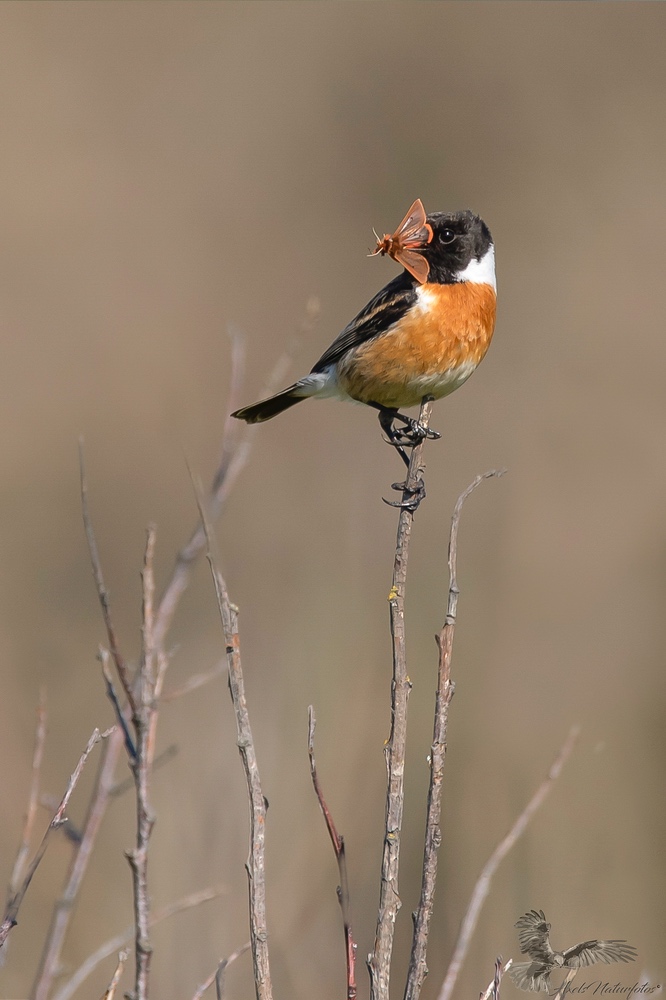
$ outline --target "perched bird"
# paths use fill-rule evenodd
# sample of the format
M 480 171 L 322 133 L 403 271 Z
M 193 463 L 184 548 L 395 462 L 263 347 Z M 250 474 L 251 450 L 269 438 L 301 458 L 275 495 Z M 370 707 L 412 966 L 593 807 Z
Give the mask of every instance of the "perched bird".
M 399 408 L 420 405 L 425 398 L 438 399 L 451 393 L 468 379 L 485 355 L 493 335 L 496 312 L 496 286 L 494 246 L 488 226 L 471 211 L 426 214 L 421 201 L 417 199 L 393 235 L 379 239 L 374 254 L 388 254 L 406 269 L 389 283 L 347 325 L 306 376 L 278 394 L 234 412 L 233 416 L 251 423 L 266 421 L 308 397 L 335 397 L 357 401 L 378 409 L 381 428 L 408 466 L 409 460 L 405 450 L 424 438 L 441 436 L 420 426 L 416 420 L 399 412 Z M 393 426 L 396 420 L 404 426 L 399 431 Z
M 562 952 L 553 950 L 549 941 L 551 924 L 546 922 L 544 912 L 532 910 L 520 918 L 515 925 L 519 930 L 519 941 L 521 948 L 521 953 L 529 955 L 532 961 L 527 963 L 514 964 L 509 971 L 516 985 L 523 990 L 551 992 L 550 976 L 552 972 L 562 968 L 575 969 L 592 965 L 598 962 L 609 964 L 616 962 L 627 962 L 636 960 L 636 949 L 623 940 L 611 940 L 607 941 L 591 940 L 582 942 Z

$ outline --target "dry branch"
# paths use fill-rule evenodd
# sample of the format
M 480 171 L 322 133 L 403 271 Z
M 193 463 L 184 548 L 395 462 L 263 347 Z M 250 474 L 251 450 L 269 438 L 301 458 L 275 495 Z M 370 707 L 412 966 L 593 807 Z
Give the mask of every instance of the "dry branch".
M 493 980 L 489 984 L 485 991 L 480 994 L 480 1000 L 490 1000 L 491 996 L 493 1000 L 499 1000 L 501 980 L 505 974 L 513 965 L 513 959 L 509 959 L 505 965 L 502 965 L 502 959 L 499 955 L 495 963 L 495 972 Z
M 450 1000 L 459 974 L 469 948 L 480 914 L 481 909 L 490 889 L 491 882 L 500 863 L 513 847 L 525 830 L 532 817 L 547 797 L 573 750 L 580 731 L 576 725 L 571 730 L 555 758 L 546 776 L 505 836 L 495 849 L 483 868 L 475 886 L 455 945 L 453 955 L 437 1000 Z
M 108 653 L 101 651 L 102 666 L 107 690 L 122 732 L 136 791 L 137 815 L 136 846 L 127 855 L 133 878 L 136 965 L 135 1000 L 147 1000 L 151 951 L 149 931 L 151 925 L 147 876 L 149 842 L 154 820 L 149 801 L 149 783 L 154 763 L 159 702 L 169 658 L 165 650 L 166 636 L 181 597 L 189 582 L 191 566 L 205 546 L 205 535 L 200 525 L 178 560 L 159 606 L 155 611 L 155 587 L 153 566 L 155 546 L 155 529 L 149 527 L 142 575 L 143 587 L 142 625 L 143 637 L 141 663 L 133 678 L 119 648 L 90 515 L 82 443 L 80 444 L 81 494 L 83 518 L 96 587 L 105 623 L 110 651 L 129 710 L 121 704 L 108 668 Z M 247 441 L 242 447 L 237 440 L 237 423 L 227 418 L 220 463 L 214 475 L 211 496 L 212 514 L 218 513 L 248 454 Z M 55 941 L 52 930 L 42 960 L 42 971 L 38 981 L 44 982 L 47 996 L 53 979 L 53 961 L 59 956 L 70 916 L 62 907 Z M 232 394 L 239 392 L 243 365 L 242 339 L 237 335 L 232 342 Z M 100 821 L 108 802 L 112 783 L 109 775 L 109 787 L 103 790 L 98 786 L 94 792 L 91 808 Z M 66 893 L 69 899 L 69 890 L 79 891 L 79 878 L 68 882 Z M 82 860 L 81 878 L 87 861 L 87 857 L 73 861 Z M 115 765 L 119 750 L 118 746 L 113 756 Z M 92 849 L 93 836 L 87 842 Z
M 225 641 L 229 675 L 229 687 L 237 723 L 237 742 L 245 773 L 250 803 L 250 850 L 246 866 L 249 883 L 250 925 L 254 978 L 257 1000 L 272 1000 L 272 985 L 269 960 L 266 909 L 265 863 L 265 827 L 267 804 L 263 794 L 245 694 L 241 663 L 238 624 L 238 608 L 230 602 L 225 582 L 213 559 L 209 526 L 203 507 L 198 503 L 207 545 L 207 556 L 213 580 Z
M 46 735 L 47 710 L 45 689 L 41 688 L 37 716 L 31 775 L 31 783 L 27 807 L 22 831 L 21 840 L 10 879 L 8 895 L 10 899 L 15 896 L 23 879 L 30 848 L 30 843 L 39 801 L 39 785 Z
M 312 783 L 325 820 L 338 865 L 340 882 L 337 892 L 343 918 L 347 979 L 347 1000 L 355 1000 L 357 993 L 355 974 L 355 967 L 357 946 L 354 939 L 351 923 L 349 887 L 344 840 L 338 833 L 331 813 L 326 802 L 319 782 L 314 754 L 314 735 L 316 723 L 313 706 L 308 707 L 308 751 Z
M 129 951 L 125 950 L 118 955 L 118 962 L 109 986 L 102 996 L 101 1000 L 113 1000 L 114 996 L 128 957 Z
M 103 755 L 89 803 L 88 810 L 82 833 L 71 861 L 64 888 L 54 908 L 36 979 L 31 994 L 34 1000 L 46 1000 L 51 996 L 54 982 L 61 968 L 61 954 L 75 901 L 79 893 L 107 806 L 114 789 L 114 775 L 123 742 L 122 733 L 118 728 L 104 744 Z
M 100 662 L 107 695 L 113 707 L 119 727 L 122 732 L 126 751 L 130 762 L 136 758 L 136 748 L 130 730 L 130 726 L 125 712 L 116 692 L 110 666 L 110 655 L 107 649 L 100 647 L 98 657 Z
M 0 948 L 3 946 L 11 929 L 16 925 L 18 912 L 31 881 L 46 851 L 51 834 L 65 822 L 65 812 L 72 794 L 76 786 L 88 758 L 96 744 L 110 735 L 115 729 L 115 727 L 102 733 L 97 729 L 94 730 L 83 753 L 80 758 L 69 780 L 66 790 L 54 815 L 28 868 L 21 884 L 8 902 L 0 929 Z
M 440 821 L 442 787 L 447 741 L 448 712 L 454 688 L 450 679 L 453 642 L 456 621 L 459 592 L 457 580 L 457 544 L 459 524 L 463 505 L 472 492 L 485 480 L 503 474 L 495 469 L 475 478 L 459 497 L 452 514 L 448 554 L 449 585 L 447 611 L 444 624 L 436 639 L 439 651 L 439 659 L 433 737 L 430 755 L 430 773 L 421 893 L 419 905 L 414 917 L 413 940 L 404 1000 L 417 1000 L 427 973 L 426 958 L 427 944 L 433 907 L 437 873 L 438 851 L 441 841 Z
M 53 996 L 53 1000 L 71 1000 L 78 989 L 103 961 L 126 946 L 135 934 L 134 923 L 122 932 L 104 943 L 91 955 L 85 961 L 70 978 Z M 198 906 L 207 901 L 217 898 L 226 891 L 226 887 L 218 886 L 190 894 L 177 901 L 159 909 L 150 917 L 150 925 L 151 929 L 163 921 L 181 912 Z
M 80 488 L 83 520 L 98 597 L 101 607 L 106 629 L 109 646 L 124 693 L 133 711 L 136 709 L 132 687 L 132 680 L 129 669 L 120 651 L 111 615 L 109 595 L 105 585 L 100 559 L 92 526 L 88 502 L 88 489 L 84 458 L 83 439 L 79 440 Z
M 214 982 L 216 985 L 218 999 L 222 994 L 221 983 L 222 977 L 229 966 L 251 948 L 251 942 L 247 942 L 226 958 L 220 960 L 216 968 L 204 982 L 198 988 L 193 996 L 192 1000 L 200 1000 Z
M 158 704 L 155 698 L 155 653 L 153 631 L 153 620 L 155 528 L 148 527 L 142 576 L 143 590 L 142 632 L 143 636 L 142 656 L 137 679 L 137 692 L 133 717 L 136 740 L 136 755 L 131 764 L 136 786 L 136 808 L 137 818 L 136 847 L 127 854 L 132 874 L 135 921 L 135 947 L 136 963 L 135 994 L 136 1000 L 147 1000 L 149 993 L 149 979 L 152 951 L 150 939 L 150 903 L 148 887 L 148 847 L 155 819 L 150 803 L 149 790 Z
M 203 524 L 199 522 L 187 542 L 178 553 L 172 574 L 159 601 L 154 624 L 154 640 L 157 650 L 164 651 L 166 637 L 181 598 L 189 583 L 192 567 L 206 547 L 206 538 Z M 249 439 L 238 441 L 240 423 L 227 415 L 224 425 L 219 463 L 213 477 L 211 489 L 207 502 L 207 515 L 211 521 L 218 516 L 235 482 L 249 455 Z M 245 359 L 244 338 L 236 331 L 230 329 L 231 359 L 230 394 L 227 408 L 230 414 L 235 407 L 241 391 Z
M 180 698 L 209 683 L 226 672 L 227 668 L 226 661 L 219 663 L 209 671 L 202 672 L 191 677 L 179 687 L 168 691 L 162 696 L 162 702 L 169 702 Z
M 168 763 L 178 755 L 180 747 L 176 744 L 170 744 L 154 758 L 152 762 L 152 770 L 154 772 Z M 134 779 L 131 775 L 130 777 L 116 782 L 112 787 L 110 793 L 113 798 L 121 797 L 127 792 L 134 787 Z
M 220 458 L 206 503 L 206 513 L 209 523 L 214 521 L 220 514 L 237 479 L 248 460 L 256 427 L 244 425 L 230 416 L 240 403 L 245 358 L 244 337 L 233 329 L 229 329 L 231 343 L 231 372 L 228 411 L 223 430 Z M 156 648 L 163 652 L 167 633 L 181 597 L 188 585 L 193 565 L 206 548 L 206 533 L 201 519 L 189 539 L 178 554 L 171 578 L 160 599 L 156 616 L 154 634 Z M 283 377 L 290 362 L 292 353 L 295 347 L 295 343 L 280 357 L 266 383 L 264 394 L 270 395 Z M 316 323 L 319 313 L 319 301 L 313 297 L 306 305 L 306 314 L 301 326 L 302 333 L 310 331 Z
M 374 950 L 368 959 L 372 1000 L 389 1000 L 390 968 L 396 917 L 401 904 L 398 891 L 398 872 L 404 796 L 404 776 L 408 701 L 411 685 L 407 674 L 404 617 L 404 603 L 409 542 L 414 515 L 413 509 L 404 506 L 399 515 L 392 585 L 389 595 L 390 617 L 393 653 L 393 674 L 391 696 L 391 729 L 385 752 L 387 767 L 387 790 L 384 845 L 381 872 L 380 898 Z M 421 461 L 423 446 L 423 440 L 412 449 L 403 495 L 404 504 L 414 496 L 414 489 L 422 477 Z M 428 401 L 422 404 L 418 420 L 425 429 L 429 425 L 432 403 Z
M 142 575 L 142 657 L 136 677 L 132 678 L 118 650 L 115 632 L 87 500 L 87 489 L 81 448 L 81 490 L 83 517 L 98 594 L 104 617 L 113 660 L 131 711 L 131 720 L 134 731 L 133 741 L 124 718 L 124 711 L 115 693 L 103 653 L 101 657 L 107 688 L 122 729 L 136 791 L 136 846 L 126 854 L 132 874 L 135 921 L 135 1000 L 148 1000 L 151 955 L 150 934 L 150 907 L 148 885 L 148 847 L 155 820 L 149 801 L 149 786 L 154 748 L 158 703 L 155 690 L 157 673 L 154 634 L 154 573 L 153 566 L 156 538 L 155 527 L 148 527 Z

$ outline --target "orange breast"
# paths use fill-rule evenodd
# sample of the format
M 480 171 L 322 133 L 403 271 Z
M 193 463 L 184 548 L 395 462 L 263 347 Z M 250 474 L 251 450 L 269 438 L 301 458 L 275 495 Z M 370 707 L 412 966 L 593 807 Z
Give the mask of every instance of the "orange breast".
M 373 402 L 388 407 L 419 405 L 425 395 L 441 398 L 453 391 L 469 377 L 485 355 L 494 331 L 496 312 L 496 294 L 491 285 L 466 282 L 452 284 L 424 284 L 418 290 L 418 300 L 408 313 L 385 332 L 351 350 L 338 365 L 338 382 L 341 389 L 353 398 L 362 402 Z

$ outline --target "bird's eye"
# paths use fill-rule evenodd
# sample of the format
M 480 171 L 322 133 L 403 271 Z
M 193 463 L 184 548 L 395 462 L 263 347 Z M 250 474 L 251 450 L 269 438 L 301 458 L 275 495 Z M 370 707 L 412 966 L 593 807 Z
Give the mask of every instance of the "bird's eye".
M 451 244 L 456 238 L 456 234 L 450 228 L 446 228 L 441 231 L 439 236 L 440 242 L 445 245 Z

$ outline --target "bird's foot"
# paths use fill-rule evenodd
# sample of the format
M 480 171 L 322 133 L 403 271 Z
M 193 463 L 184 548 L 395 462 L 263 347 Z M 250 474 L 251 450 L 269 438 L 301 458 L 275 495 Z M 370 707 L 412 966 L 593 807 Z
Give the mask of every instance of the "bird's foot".
M 399 501 L 390 501 L 382 498 L 383 502 L 390 506 L 414 512 L 418 507 L 426 495 L 425 485 L 423 480 L 420 476 L 413 483 L 403 482 L 390 484 L 392 489 L 403 493 L 403 498 Z
M 392 428 L 395 436 L 395 440 L 404 446 L 414 446 L 425 439 L 435 440 L 441 438 L 441 434 L 433 429 L 422 425 L 415 419 L 402 414 L 398 412 L 393 419 L 400 420 L 405 426 L 401 429 Z

